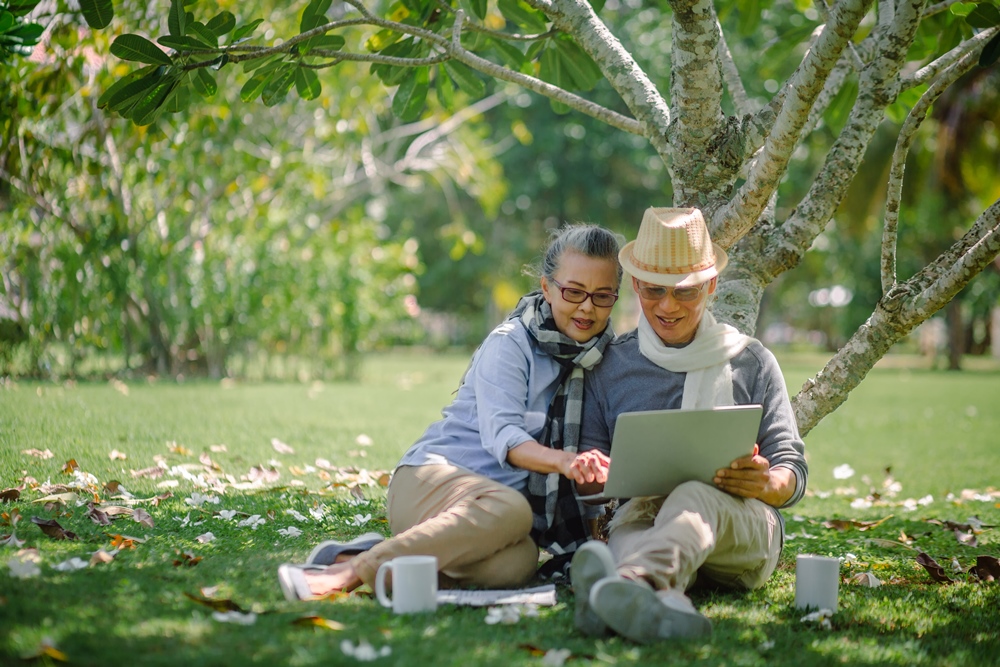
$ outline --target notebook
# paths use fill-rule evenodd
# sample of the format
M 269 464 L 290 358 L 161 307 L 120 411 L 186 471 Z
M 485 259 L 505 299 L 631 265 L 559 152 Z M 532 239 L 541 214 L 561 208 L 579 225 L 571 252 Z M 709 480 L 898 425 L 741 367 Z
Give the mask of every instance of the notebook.
M 717 470 L 726 467 L 737 458 L 751 454 L 756 441 L 762 414 L 762 405 L 738 405 L 702 410 L 662 410 L 621 413 L 617 420 L 613 438 L 608 478 L 602 493 L 580 498 L 584 500 L 596 500 L 667 495 L 678 485 L 686 481 L 695 480 L 711 484 Z

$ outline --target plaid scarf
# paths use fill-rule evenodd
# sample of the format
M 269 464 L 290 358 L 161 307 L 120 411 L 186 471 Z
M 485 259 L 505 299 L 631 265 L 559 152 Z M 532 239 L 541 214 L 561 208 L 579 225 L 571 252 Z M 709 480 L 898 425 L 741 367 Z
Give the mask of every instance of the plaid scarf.
M 524 296 L 507 319 L 520 319 L 541 350 L 554 358 L 563 368 L 560 378 L 560 385 L 549 405 L 543 430 L 538 440 L 542 444 L 551 448 L 576 453 L 579 444 L 584 378 L 584 371 L 597 365 L 603 357 L 603 351 L 615 336 L 610 323 L 602 334 L 581 345 L 561 333 L 556 326 L 551 309 L 541 293 L 537 291 Z M 537 544 L 555 555 L 571 553 L 590 538 L 590 531 L 585 519 L 586 505 L 577 499 L 574 482 L 560 474 L 530 472 L 526 494 L 534 516 L 532 535 Z

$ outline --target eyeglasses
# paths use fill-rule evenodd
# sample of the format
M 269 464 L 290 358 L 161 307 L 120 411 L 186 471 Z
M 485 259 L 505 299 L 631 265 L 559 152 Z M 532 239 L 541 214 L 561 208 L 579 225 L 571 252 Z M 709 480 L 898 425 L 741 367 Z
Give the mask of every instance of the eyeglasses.
M 595 307 L 608 308 L 612 307 L 619 298 L 618 293 L 604 292 L 588 292 L 584 290 L 576 288 L 563 286 L 553 279 L 550 279 L 560 290 L 563 299 L 567 302 L 577 304 L 585 302 L 589 297 Z
M 689 302 L 697 300 L 701 295 L 705 287 L 709 283 L 703 283 L 696 286 L 676 287 L 672 288 L 663 286 L 652 285 L 637 281 L 639 295 L 644 299 L 658 301 L 666 297 L 668 293 L 672 294 L 673 299 L 679 302 Z

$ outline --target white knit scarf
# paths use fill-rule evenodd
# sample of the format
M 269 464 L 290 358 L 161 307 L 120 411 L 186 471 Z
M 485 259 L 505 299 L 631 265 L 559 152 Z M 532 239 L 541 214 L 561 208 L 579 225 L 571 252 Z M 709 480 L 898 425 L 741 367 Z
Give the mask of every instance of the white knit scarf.
M 734 404 L 732 372 L 729 360 L 748 346 L 754 339 L 741 333 L 730 325 L 718 323 L 712 314 L 705 310 L 693 341 L 681 348 L 667 347 L 657 335 L 645 317 L 640 317 L 638 327 L 639 348 L 642 355 L 665 370 L 686 374 L 681 409 L 703 409 Z

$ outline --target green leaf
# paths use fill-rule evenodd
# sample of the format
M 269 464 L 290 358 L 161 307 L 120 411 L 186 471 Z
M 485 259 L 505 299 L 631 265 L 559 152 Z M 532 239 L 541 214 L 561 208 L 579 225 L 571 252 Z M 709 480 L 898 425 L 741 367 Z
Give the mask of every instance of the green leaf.
M 139 100 L 129 111 L 127 117 L 131 118 L 134 124 L 140 126 L 148 125 L 155 121 L 163 110 L 163 105 L 167 97 L 178 85 L 179 77 L 173 76 L 168 76 Z
M 392 101 L 392 112 L 403 121 L 410 121 L 416 119 L 424 108 L 426 103 L 426 98 L 429 87 L 429 76 L 427 67 L 420 67 L 415 69 L 412 76 L 408 77 L 399 85 Z
M 163 36 L 156 39 L 160 45 L 180 51 L 215 49 L 217 47 L 206 44 L 195 38 L 190 36 L 174 37 L 176 36 Z
M 13 14 L 4 9 L 0 9 L 0 34 L 4 33 L 14 26 L 15 18 Z
M 45 29 L 42 25 L 34 23 L 23 23 L 9 30 L 4 34 L 0 35 L 0 39 L 10 44 L 27 48 L 32 47 L 38 43 Z
M 455 88 L 452 79 L 447 73 L 443 66 L 439 64 L 437 75 L 435 80 L 436 86 L 435 90 L 438 100 L 442 107 L 449 111 L 453 111 L 455 107 Z
M 264 20 L 259 17 L 235 30 L 232 39 L 234 43 L 238 42 L 251 34 Z
M 182 0 L 171 0 L 170 10 L 168 16 L 168 28 L 170 36 L 179 37 L 186 35 L 186 14 Z
M 172 65 L 172 59 L 154 44 L 142 36 L 134 34 L 124 34 L 117 37 L 110 47 L 110 53 L 124 60 L 159 65 Z
M 899 94 L 894 102 L 885 109 L 886 116 L 893 122 L 900 126 L 904 122 L 911 109 L 915 106 L 928 87 L 925 83 L 906 90 Z
M 760 15 L 761 9 L 759 0 L 743 0 L 739 3 L 738 22 L 737 27 L 738 31 L 741 36 L 749 36 L 755 33 L 760 23 Z
M 288 66 L 284 69 L 279 69 L 272 77 L 265 87 L 262 93 L 262 100 L 266 106 L 274 106 L 284 100 L 294 82 L 294 71 L 296 68 Z
M 592 7 L 595 13 L 599 13 L 603 9 L 605 5 L 605 0 L 590 0 L 591 7 Z
M 273 71 L 283 60 L 284 55 L 275 55 L 268 57 L 260 58 L 243 62 L 243 68 L 245 72 L 249 72 L 260 69 L 262 73 Z
M 537 33 L 544 32 L 547 28 L 547 20 L 545 15 L 533 9 L 521 0 L 498 0 L 497 6 L 502 15 L 509 21 L 514 23 L 527 31 Z
M 167 98 L 162 106 L 164 111 L 168 113 L 177 113 L 183 111 L 189 106 L 191 98 L 190 91 L 190 87 L 183 85 L 178 85 Z
M 98 108 L 105 108 L 116 94 L 126 86 L 140 78 L 145 76 L 158 69 L 158 66 L 150 65 L 130 72 L 121 78 L 104 91 L 98 100 L 97 104 Z
M 478 76 L 475 71 L 462 63 L 452 60 L 448 60 L 443 63 L 444 67 L 447 72 L 462 91 L 475 98 L 482 97 L 485 93 L 485 84 Z
M 980 55 L 979 64 L 982 67 L 988 67 L 995 63 L 1000 57 L 1000 34 L 997 34 L 987 43 Z
M 960 2 L 952 5 L 949 10 L 952 14 L 961 17 L 967 16 L 976 8 L 977 4 L 972 2 Z
M 367 39 L 365 43 L 365 48 L 371 52 L 381 52 L 399 41 L 403 36 L 401 33 L 387 29 L 382 29 Z
M 400 84 L 408 74 L 410 68 L 393 65 L 376 63 L 372 65 L 371 72 L 378 76 L 385 86 L 391 87 Z M 407 39 L 387 46 L 381 53 L 382 55 L 401 58 L 410 58 L 421 57 L 420 49 L 413 39 Z
M 539 76 L 542 80 L 561 88 L 567 88 L 567 76 L 563 69 L 563 63 L 556 50 L 552 48 L 547 48 L 541 53 Z
M 111 22 L 114 16 L 114 13 L 112 0 L 80 0 L 79 2 L 81 11 L 89 27 L 96 29 L 102 29 L 107 27 Z
M 312 100 L 318 98 L 322 90 L 321 84 L 317 75 L 312 69 L 297 67 L 294 76 L 294 81 L 299 97 L 305 100 Z
M 235 17 L 230 11 L 223 11 L 218 14 L 207 23 L 206 28 L 219 37 L 224 35 L 235 29 L 236 21 Z
M 196 21 L 189 21 L 187 27 L 188 34 L 192 34 L 202 41 L 213 46 L 218 46 L 218 36 L 210 30 L 203 23 Z
M 204 68 L 198 68 L 193 74 L 191 82 L 194 89 L 200 96 L 208 98 L 212 96 L 217 92 L 218 88 L 216 81 L 213 75 Z
M 994 5 L 984 2 L 976 5 L 972 12 L 966 16 L 966 20 L 972 27 L 985 29 L 995 26 L 1000 25 L 1000 11 Z
M 576 44 L 565 39 L 557 39 L 555 42 L 556 48 L 562 61 L 562 69 L 566 72 L 573 83 L 574 88 L 584 91 L 590 91 L 602 77 L 602 73 L 594 61 Z
M 471 0 L 470 4 L 471 4 L 473 12 L 477 18 L 481 20 L 486 17 L 488 6 L 488 0 Z
M 526 61 L 525 54 L 515 45 L 501 39 L 491 38 L 489 41 L 489 45 L 502 61 L 515 71 L 519 71 Z
M 240 94 L 241 99 L 244 103 L 248 103 L 259 97 L 270 80 L 272 75 L 271 73 L 258 73 L 248 80 L 241 89 Z
M 326 12 L 331 8 L 332 0 L 312 0 L 303 11 L 300 23 L 300 33 L 305 32 L 328 22 L 326 16 Z
M 25 16 L 35 9 L 35 7 L 39 4 L 40 0 L 11 0 L 5 3 L 5 8 L 15 16 Z M 107 4 L 110 4 L 111 0 L 107 0 Z M 81 2 L 81 6 L 87 3 Z
M 107 110 L 127 117 L 127 113 L 147 92 L 155 87 L 165 78 L 163 74 L 164 68 L 156 67 L 153 71 L 143 77 L 130 82 L 108 97 L 106 105 Z

